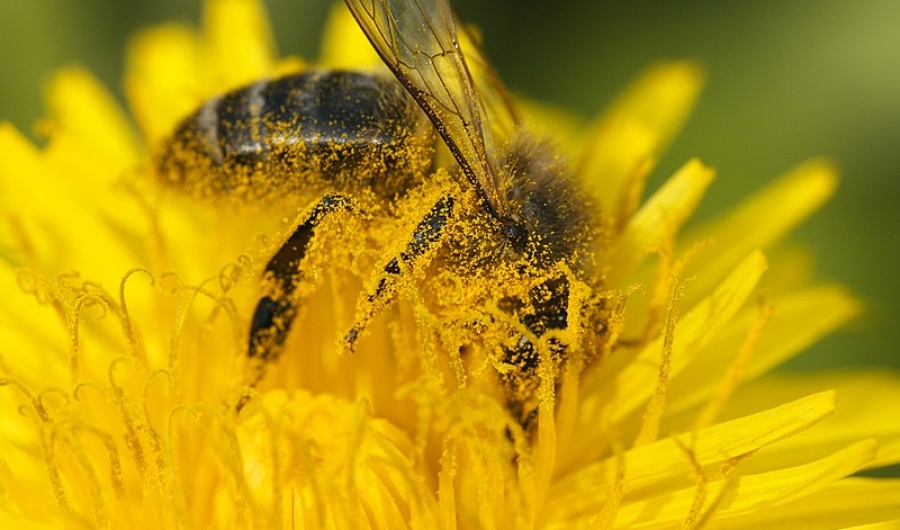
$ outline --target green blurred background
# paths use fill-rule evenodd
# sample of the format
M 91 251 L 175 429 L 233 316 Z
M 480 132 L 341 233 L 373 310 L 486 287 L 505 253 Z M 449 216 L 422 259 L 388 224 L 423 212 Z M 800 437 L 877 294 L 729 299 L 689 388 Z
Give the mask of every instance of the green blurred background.
M 702 207 L 700 217 L 718 212 L 804 158 L 826 154 L 840 163 L 843 183 L 837 197 L 793 235 L 794 239 L 815 248 L 822 277 L 846 283 L 867 302 L 868 312 L 850 327 L 830 337 L 792 363 L 791 368 L 882 365 L 900 367 L 900 282 L 896 281 L 897 235 L 900 231 L 900 126 L 900 2 L 893 0 L 793 0 L 761 2 L 665 2 L 661 1 L 591 2 L 568 0 L 457 0 L 456 5 L 462 19 L 479 25 L 484 30 L 486 50 L 509 86 L 529 96 L 566 105 L 585 116 L 592 115 L 644 66 L 657 60 L 690 57 L 702 60 L 709 69 L 709 83 L 693 118 L 657 171 L 655 183 L 693 155 L 717 168 L 719 176 Z M 199 0 L 0 0 L 0 119 L 9 119 L 30 135 L 42 111 L 40 86 L 58 66 L 79 62 L 89 67 L 121 96 L 120 80 L 124 47 L 130 33 L 142 27 L 171 19 L 197 23 L 201 8 Z M 330 0 L 269 0 L 280 51 L 314 57 Z

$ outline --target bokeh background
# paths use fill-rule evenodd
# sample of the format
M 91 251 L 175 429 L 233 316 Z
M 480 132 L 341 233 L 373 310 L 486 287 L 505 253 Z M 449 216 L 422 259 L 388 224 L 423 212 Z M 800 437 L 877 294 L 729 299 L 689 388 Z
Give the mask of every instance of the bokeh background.
M 900 282 L 897 277 L 900 189 L 900 2 L 893 0 L 791 0 L 760 2 L 672 2 L 641 0 L 626 2 L 586 2 L 579 0 L 456 0 L 461 18 L 483 28 L 486 51 L 509 86 L 528 96 L 564 105 L 588 118 L 646 65 L 658 60 L 688 57 L 702 60 L 710 73 L 707 88 L 690 123 L 656 171 L 656 183 L 693 155 L 717 168 L 719 175 L 701 209 L 700 218 L 715 214 L 806 157 L 826 155 L 839 162 L 843 183 L 837 197 L 793 235 L 793 239 L 815 248 L 822 277 L 846 283 L 867 302 L 868 312 L 853 325 L 828 338 L 792 363 L 787 369 L 882 365 L 900 368 Z M 122 61 L 128 36 L 144 26 L 173 19 L 196 24 L 201 14 L 201 0 L 0 0 L 0 119 L 9 119 L 29 135 L 42 112 L 41 85 L 55 68 L 72 63 L 85 64 L 121 96 Z M 330 0 L 268 0 L 281 52 L 314 57 Z

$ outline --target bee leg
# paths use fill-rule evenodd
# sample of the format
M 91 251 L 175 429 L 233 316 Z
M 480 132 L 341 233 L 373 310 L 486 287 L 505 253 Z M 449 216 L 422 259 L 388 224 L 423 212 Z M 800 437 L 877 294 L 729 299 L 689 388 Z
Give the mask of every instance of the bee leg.
M 541 356 L 535 344 L 524 334 L 518 337 L 514 347 L 504 349 L 503 363 L 516 368 L 500 376 L 505 389 L 508 409 L 519 422 L 525 432 L 531 432 L 536 420 L 540 401 L 539 391 L 540 381 L 538 370 L 541 360 Z M 520 300 L 506 300 L 509 307 L 519 307 L 518 315 L 512 315 L 519 319 L 533 336 L 539 339 L 548 332 L 555 330 L 562 330 L 568 327 L 569 279 L 563 275 L 547 279 L 530 290 L 527 304 Z M 566 345 L 550 337 L 546 342 L 550 354 L 560 360 L 566 357 Z
M 299 224 L 292 234 L 269 261 L 264 272 L 264 281 L 270 282 L 270 293 L 260 299 L 254 312 L 249 333 L 248 356 L 254 363 L 253 379 L 250 384 L 256 383 L 262 377 L 265 364 L 275 360 L 280 354 L 292 324 L 297 314 L 297 301 L 293 294 L 303 276 L 300 264 L 314 235 L 316 229 L 326 216 L 350 209 L 350 201 L 341 195 L 325 195 L 310 211 L 303 222 Z
M 358 301 L 356 313 L 357 317 L 355 324 L 344 338 L 346 349 L 352 352 L 360 333 L 374 317 L 394 300 L 399 288 L 399 280 L 404 272 L 408 270 L 439 241 L 443 229 L 453 214 L 454 200 L 452 196 L 445 196 L 438 200 L 414 230 L 412 237 L 404 250 L 394 257 L 384 266 L 374 289 Z

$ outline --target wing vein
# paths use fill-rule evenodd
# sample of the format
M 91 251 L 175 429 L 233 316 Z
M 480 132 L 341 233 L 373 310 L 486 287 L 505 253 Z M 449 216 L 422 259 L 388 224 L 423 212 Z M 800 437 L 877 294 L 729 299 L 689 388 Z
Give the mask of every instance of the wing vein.
M 455 22 L 447 0 L 381 0 L 369 3 L 365 0 L 345 0 L 356 20 L 384 62 L 431 120 L 465 175 L 482 198 L 488 211 L 500 220 L 508 216 L 507 196 L 508 184 L 494 169 L 500 166 L 495 159 L 497 152 L 491 131 L 486 125 L 487 111 L 460 47 Z M 479 67 L 483 68 L 487 63 L 477 56 Z

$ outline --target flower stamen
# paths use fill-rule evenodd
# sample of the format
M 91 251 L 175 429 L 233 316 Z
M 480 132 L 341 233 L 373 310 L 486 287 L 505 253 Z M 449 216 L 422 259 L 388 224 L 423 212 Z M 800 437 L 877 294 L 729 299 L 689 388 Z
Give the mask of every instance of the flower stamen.
M 641 423 L 641 428 L 633 443 L 633 447 L 639 447 L 656 440 L 659 432 L 660 423 L 665 409 L 666 397 L 670 377 L 676 324 L 679 318 L 679 302 L 684 292 L 684 284 L 673 279 L 672 283 L 668 313 L 666 321 L 655 391 L 646 408 Z
M 771 320 L 774 310 L 774 306 L 770 301 L 760 300 L 758 313 L 737 353 L 728 368 L 725 374 L 720 380 L 719 384 L 714 394 L 697 416 L 692 426 L 692 430 L 698 430 L 711 425 L 730 397 L 735 391 L 746 373 L 765 329 Z

